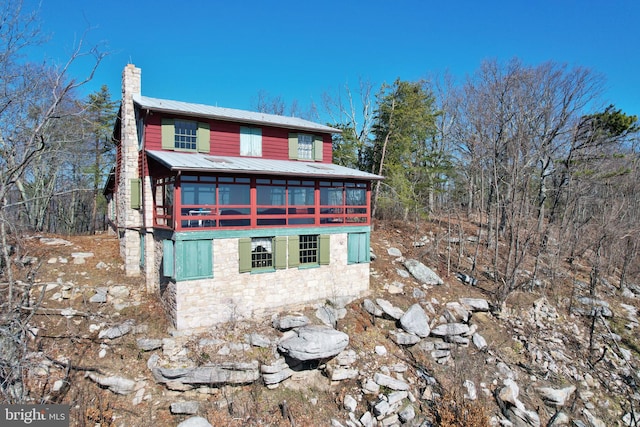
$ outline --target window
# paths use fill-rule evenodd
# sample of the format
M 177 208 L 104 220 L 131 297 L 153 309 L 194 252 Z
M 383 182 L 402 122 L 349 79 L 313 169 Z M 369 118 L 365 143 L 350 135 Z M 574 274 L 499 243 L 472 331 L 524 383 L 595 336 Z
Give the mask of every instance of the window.
M 316 264 L 318 260 L 318 235 L 301 235 L 299 239 L 299 254 L 300 264 Z
M 161 137 L 162 149 L 168 150 L 185 151 L 195 151 L 207 153 L 210 151 L 210 123 L 179 119 L 171 119 L 163 118 L 161 124 Z
M 316 135 L 305 134 L 299 133 L 289 133 L 289 158 L 292 159 L 318 161 L 322 161 L 323 157 L 323 137 Z
M 246 272 L 267 272 L 276 269 L 283 269 L 287 267 L 286 262 L 286 258 L 287 250 L 286 245 L 287 239 L 284 235 L 283 236 L 267 237 L 243 238 L 239 239 L 238 245 L 239 261 L 239 270 L 241 273 Z
M 370 260 L 369 237 L 369 233 L 364 232 L 360 233 L 348 233 L 348 264 L 361 263 L 368 263 Z
M 306 134 L 298 134 L 298 159 L 305 160 L 313 160 L 313 139 L 312 135 Z
M 330 235 L 302 235 L 298 236 L 288 236 L 288 265 L 290 268 L 302 266 L 307 267 L 311 266 L 326 265 L 330 263 Z
M 174 141 L 174 148 L 179 149 L 196 150 L 197 146 L 197 123 L 195 122 L 179 120 L 175 120 L 174 125 L 174 130 L 175 134 Z
M 173 211 L 174 178 L 175 177 L 160 177 L 153 180 L 153 188 L 152 193 L 154 201 L 155 211 L 154 219 L 155 225 L 162 226 L 171 227 L 173 223 L 172 219 Z
M 251 267 L 252 269 L 273 267 L 273 238 L 267 237 L 269 238 L 252 238 L 251 243 Z
M 244 126 L 240 128 L 240 156 L 247 156 L 262 157 L 262 130 L 259 128 L 244 127 Z

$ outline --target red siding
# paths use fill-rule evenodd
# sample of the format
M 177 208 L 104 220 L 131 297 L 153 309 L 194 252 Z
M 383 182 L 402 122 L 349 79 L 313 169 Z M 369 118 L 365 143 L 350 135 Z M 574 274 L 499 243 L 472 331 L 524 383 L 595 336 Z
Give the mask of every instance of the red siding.
M 240 150 L 240 124 L 221 121 L 209 121 L 211 132 L 211 140 L 210 144 L 211 150 L 211 154 L 223 156 L 239 156 Z
M 330 134 L 324 134 L 323 137 L 323 156 L 322 163 L 332 163 L 332 139 Z
M 208 122 L 210 126 L 210 154 L 224 156 L 240 156 L 240 126 L 244 124 L 215 120 L 208 120 L 196 117 L 191 119 L 201 122 Z M 262 126 L 262 158 L 268 159 L 289 160 L 288 137 L 291 129 Z M 145 150 L 162 150 L 161 129 L 162 114 L 154 114 L 147 116 L 145 132 Z M 322 134 L 323 140 L 323 158 L 322 163 L 332 163 L 332 157 L 331 134 Z
M 288 160 L 288 144 L 289 130 L 287 129 L 268 127 L 262 127 L 262 158 L 282 160 Z
M 161 131 L 161 116 L 156 114 L 147 116 L 144 134 L 144 143 L 145 149 L 154 150 L 162 150 Z

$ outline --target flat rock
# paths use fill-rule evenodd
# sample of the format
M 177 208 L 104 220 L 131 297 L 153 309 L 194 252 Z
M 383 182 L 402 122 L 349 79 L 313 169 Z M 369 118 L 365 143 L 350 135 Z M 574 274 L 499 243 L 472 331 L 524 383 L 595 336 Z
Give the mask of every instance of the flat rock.
M 99 385 L 108 389 L 114 393 L 124 395 L 129 394 L 134 391 L 135 385 L 135 381 L 125 378 L 117 376 L 105 376 L 94 373 L 89 373 L 88 377 Z
M 278 350 L 297 360 L 304 361 L 330 358 L 338 354 L 346 348 L 349 342 L 349 338 L 347 334 L 329 327 L 323 326 L 312 325 L 302 327 L 296 330 L 294 335 L 283 340 L 278 345 Z
M 113 339 L 118 338 L 127 334 L 132 331 L 133 325 L 133 321 L 129 320 L 122 323 L 100 331 L 98 337 L 100 339 Z
M 404 262 L 404 265 L 407 269 L 413 276 L 417 280 L 422 283 L 428 285 L 440 285 L 444 284 L 443 280 L 432 270 L 426 266 L 422 263 L 414 259 L 409 259 Z
M 420 341 L 420 337 L 412 333 L 405 332 L 399 331 L 389 331 L 390 337 L 396 344 L 401 345 L 414 345 Z
M 151 370 L 155 380 L 159 383 L 165 383 L 169 381 L 179 382 L 185 384 L 247 384 L 255 382 L 260 377 L 258 360 L 249 362 L 226 362 L 218 364 L 212 364 L 200 366 L 186 367 L 171 367 L 155 365 Z
M 485 312 L 489 311 L 489 304 L 486 299 L 478 298 L 459 298 L 459 302 L 469 310 L 474 312 L 477 311 Z
M 256 333 L 251 333 L 249 336 L 249 344 L 256 347 L 267 348 L 271 345 L 271 342 L 269 338 L 263 335 Z
M 184 401 L 178 402 L 171 403 L 170 408 L 170 412 L 173 414 L 185 414 L 192 415 L 196 414 L 199 410 L 199 402 L 195 401 Z
M 292 329 L 297 327 L 301 327 L 305 326 L 309 324 L 309 320 L 306 316 L 302 315 L 288 315 L 286 316 L 278 317 L 274 318 L 273 323 L 273 327 L 279 330 L 284 331 Z
M 431 330 L 431 335 L 439 336 L 443 336 L 463 335 L 469 332 L 470 329 L 469 326 L 463 323 L 445 323 L 437 326 Z
M 387 387 L 393 390 L 397 390 L 402 391 L 409 390 L 410 386 L 407 382 L 392 377 L 381 373 L 376 373 L 373 378 L 374 382 L 381 386 Z
M 137 346 L 140 350 L 147 351 L 151 351 L 162 347 L 163 343 L 162 339 L 140 338 L 139 337 L 136 341 Z
M 212 427 L 212 426 L 205 418 L 198 416 L 194 417 L 192 417 L 185 420 L 181 422 L 176 426 L 178 427 Z

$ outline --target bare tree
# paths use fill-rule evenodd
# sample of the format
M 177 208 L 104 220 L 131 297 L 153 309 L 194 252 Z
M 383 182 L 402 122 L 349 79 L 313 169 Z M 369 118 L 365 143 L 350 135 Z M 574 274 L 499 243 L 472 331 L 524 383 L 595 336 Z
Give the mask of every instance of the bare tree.
M 602 82 L 601 76 L 579 67 L 570 69 L 563 65 L 548 62 L 537 66 L 527 66 L 515 59 L 505 64 L 490 61 L 484 62 L 479 71 L 467 81 L 457 108 L 459 113 L 454 135 L 461 158 L 471 167 L 466 174 L 468 205 L 483 205 L 493 257 L 493 278 L 502 285 L 499 299 L 505 298 L 512 290 L 534 281 L 549 235 L 546 208 L 549 204 L 550 181 L 557 172 L 557 159 L 562 157 L 571 146 L 574 126 L 585 113 L 585 109 L 597 98 Z M 531 276 L 519 274 L 523 260 L 530 254 L 536 255 L 536 266 Z M 505 239 L 505 249 L 501 249 L 497 241 Z M 477 183 L 484 183 L 481 191 L 476 191 Z
M 70 114 L 66 107 L 73 97 L 74 90 L 89 81 L 104 55 L 95 48 L 85 50 L 81 40 L 67 62 L 60 67 L 48 66 L 44 64 L 34 65 L 24 60 L 24 51 L 31 46 L 41 43 L 36 13 L 24 13 L 22 3 L 18 1 L 4 2 L 0 14 L 0 153 L 0 240 L 2 244 L 3 280 L 0 289 L 0 391 L 3 401 L 14 403 L 25 401 L 26 393 L 22 379 L 26 348 L 26 334 L 29 317 L 30 293 L 33 283 L 33 272 L 18 279 L 12 265 L 10 244 L 16 242 L 16 228 L 20 223 L 22 213 L 28 216 L 43 215 L 40 209 L 24 209 L 28 205 L 40 198 L 40 193 L 48 187 L 43 181 L 30 188 L 30 170 L 37 163 L 45 164 L 47 155 L 54 152 L 59 145 L 53 136 L 52 130 Z M 70 66 L 86 56 L 93 58 L 94 62 L 84 79 L 77 81 L 69 78 Z

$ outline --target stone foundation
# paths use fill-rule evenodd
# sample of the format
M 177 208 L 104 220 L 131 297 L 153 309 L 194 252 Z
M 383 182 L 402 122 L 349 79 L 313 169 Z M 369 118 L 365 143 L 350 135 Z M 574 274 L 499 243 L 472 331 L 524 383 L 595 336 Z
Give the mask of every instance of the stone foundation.
M 174 307 L 174 324 L 177 329 L 202 329 L 216 324 L 249 318 L 265 316 L 278 311 L 297 308 L 336 297 L 349 297 L 356 298 L 366 294 L 369 287 L 369 264 L 347 264 L 347 233 L 331 235 L 331 257 L 329 265 L 307 268 L 292 268 L 261 273 L 239 273 L 238 248 L 238 238 L 213 240 L 214 278 L 201 280 L 181 281 L 171 286 L 171 291 L 165 294 L 165 298 L 175 298 L 174 302 L 164 301 L 166 307 Z

